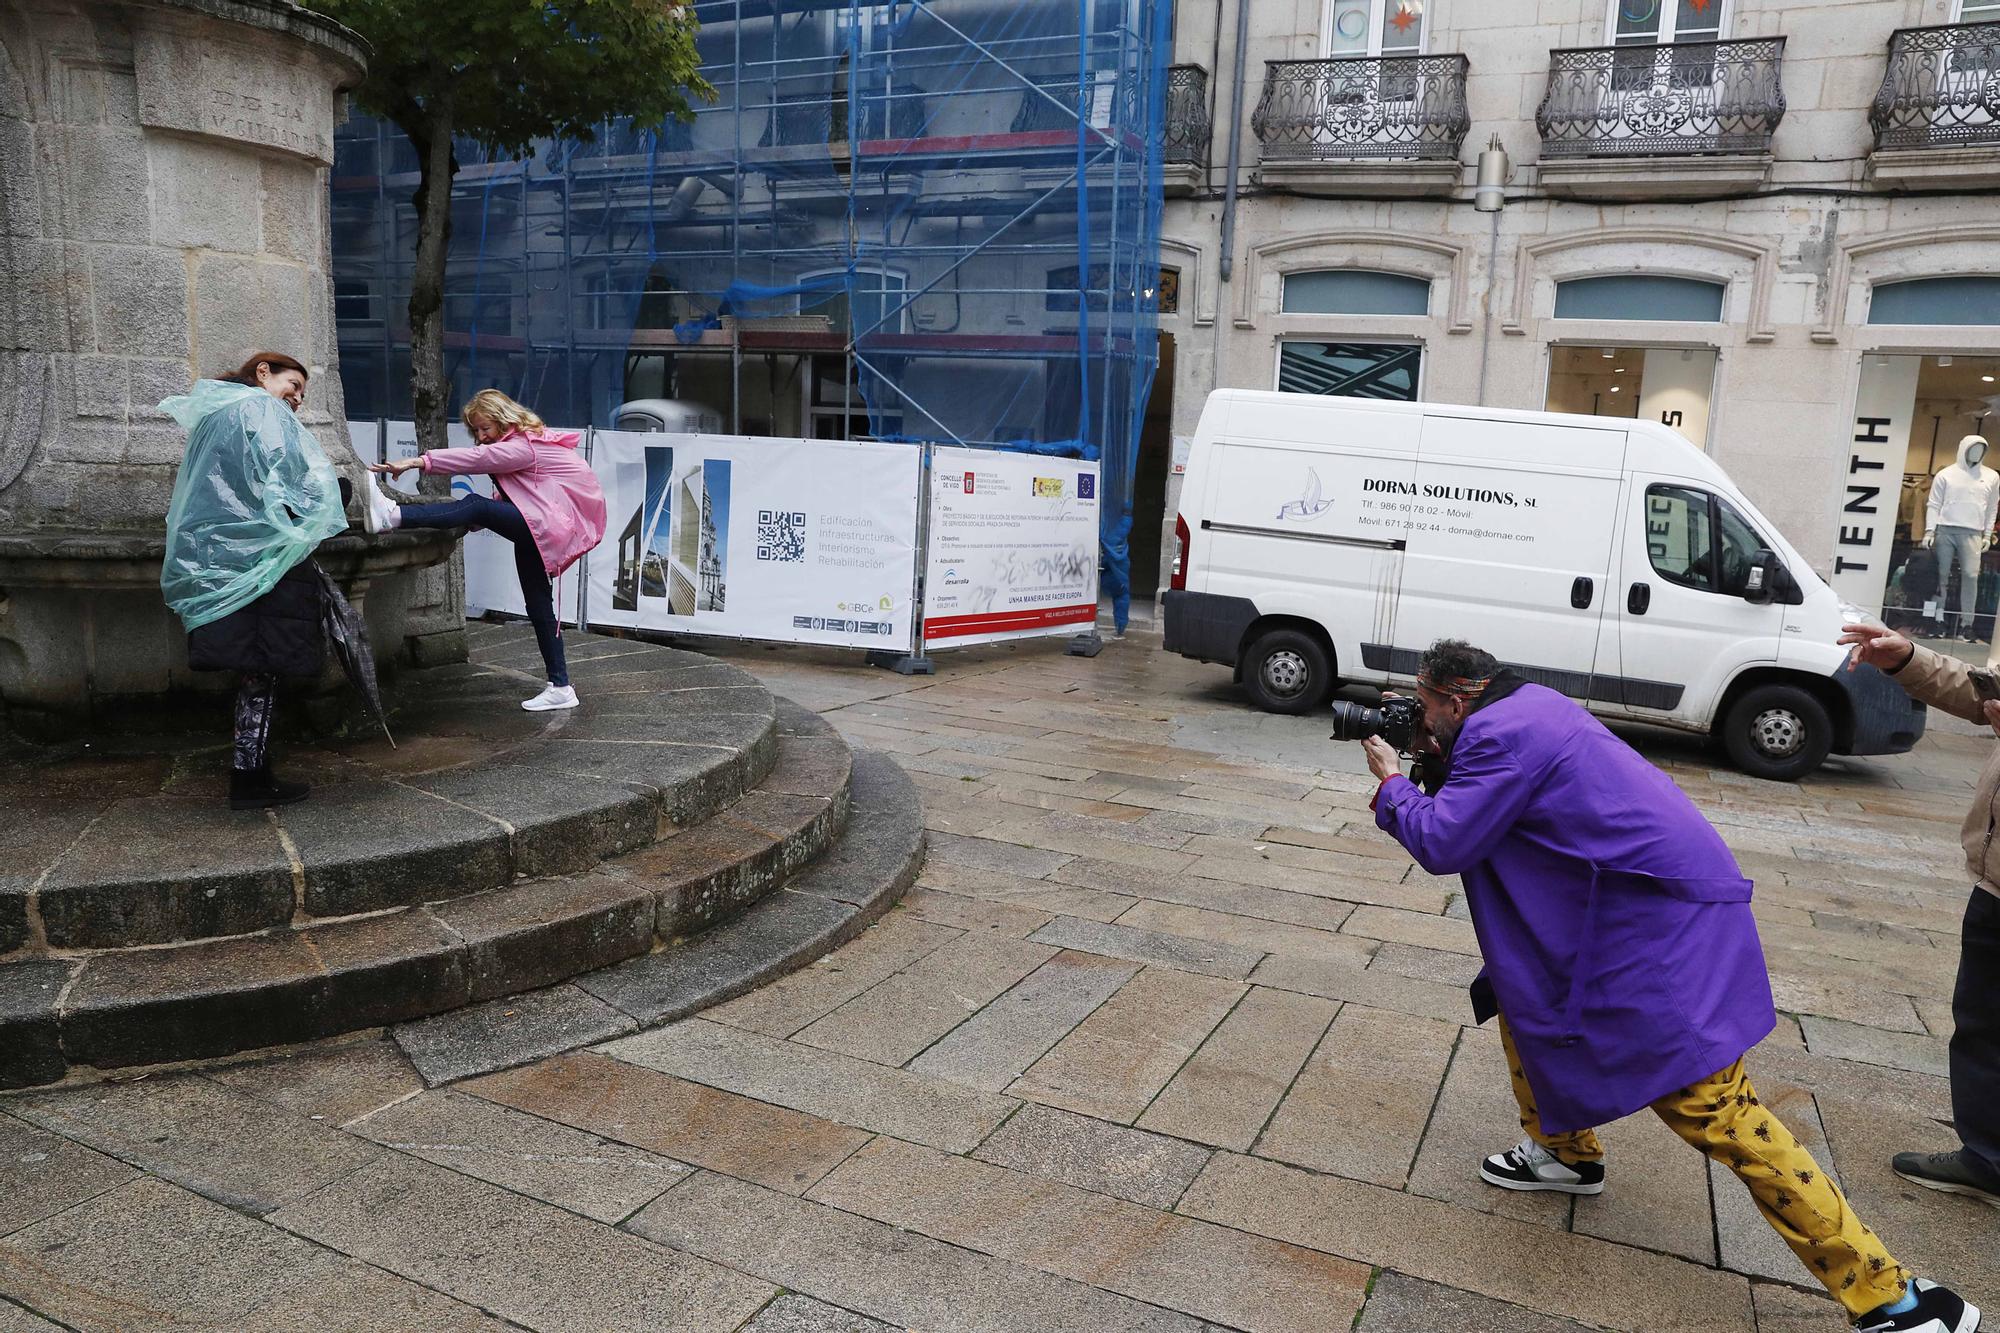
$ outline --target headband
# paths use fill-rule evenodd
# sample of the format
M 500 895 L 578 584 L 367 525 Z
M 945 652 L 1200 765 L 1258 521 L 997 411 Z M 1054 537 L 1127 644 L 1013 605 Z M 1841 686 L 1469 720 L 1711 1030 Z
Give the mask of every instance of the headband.
M 1492 677 L 1458 677 L 1447 679 L 1424 673 L 1419 673 L 1418 680 L 1421 685 L 1438 693 L 1474 699 L 1483 695 L 1491 682 Z

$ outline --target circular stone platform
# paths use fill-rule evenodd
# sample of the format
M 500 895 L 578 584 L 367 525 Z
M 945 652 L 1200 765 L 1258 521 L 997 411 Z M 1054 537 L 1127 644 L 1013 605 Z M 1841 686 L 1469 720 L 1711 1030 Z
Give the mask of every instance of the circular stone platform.
M 823 859 L 846 829 L 855 757 L 823 721 L 774 697 L 746 673 L 695 654 L 635 641 L 576 634 L 570 642 L 571 675 L 586 704 L 573 711 L 530 715 L 517 705 L 542 683 L 532 635 L 522 626 L 472 626 L 470 663 L 401 674 L 389 694 L 396 749 L 368 722 L 333 740 L 288 744 L 283 726 L 274 751 L 279 771 L 314 783 L 309 801 L 267 812 L 229 811 L 222 706 L 214 734 L 176 741 L 141 737 L 114 747 L 12 747 L 0 761 L 0 1015 L 0 1086 L 47 1082 L 77 1065 L 105 1068 L 216 1055 L 422 1017 L 650 954 L 737 913 Z

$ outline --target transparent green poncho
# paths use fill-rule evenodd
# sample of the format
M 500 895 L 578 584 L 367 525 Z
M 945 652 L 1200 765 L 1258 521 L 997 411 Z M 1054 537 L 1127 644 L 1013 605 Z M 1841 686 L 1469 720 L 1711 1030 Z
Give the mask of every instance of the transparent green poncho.
M 240 609 L 264 594 L 326 538 L 347 527 L 335 471 L 320 445 L 285 402 L 257 388 L 213 380 L 199 380 L 188 395 L 171 397 L 159 405 L 191 434 L 166 520 L 167 536 L 161 583 L 164 598 L 190 631 Z

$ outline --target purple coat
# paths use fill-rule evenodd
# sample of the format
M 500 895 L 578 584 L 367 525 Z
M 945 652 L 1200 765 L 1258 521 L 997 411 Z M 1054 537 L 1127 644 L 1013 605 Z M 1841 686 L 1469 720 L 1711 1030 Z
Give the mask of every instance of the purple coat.
M 1750 903 L 1752 889 L 1725 844 L 1682 791 L 1581 707 L 1550 689 L 1524 683 L 1469 715 L 1453 748 L 1448 778 L 1432 797 L 1400 775 L 1382 785 L 1376 819 L 1431 874 L 1460 874 L 1486 966 L 1481 976 L 1512 1030 L 1545 1133 L 1561 1133 L 1607 1123 L 1731 1065 L 1775 1027 L 1774 1005 Z

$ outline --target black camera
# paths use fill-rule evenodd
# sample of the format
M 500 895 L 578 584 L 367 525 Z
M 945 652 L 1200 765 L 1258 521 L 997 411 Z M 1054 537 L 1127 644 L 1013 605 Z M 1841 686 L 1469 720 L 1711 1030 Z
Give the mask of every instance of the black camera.
M 1414 736 L 1422 721 L 1422 710 L 1418 699 L 1392 695 L 1383 699 L 1379 709 L 1350 702 L 1336 702 L 1331 705 L 1335 728 L 1331 738 L 1346 741 L 1359 741 L 1377 735 L 1400 752 L 1408 753 Z

